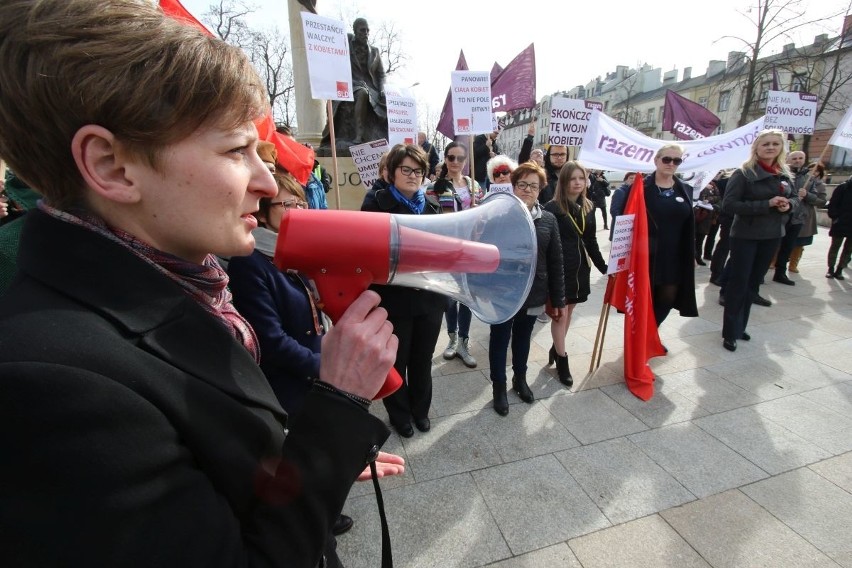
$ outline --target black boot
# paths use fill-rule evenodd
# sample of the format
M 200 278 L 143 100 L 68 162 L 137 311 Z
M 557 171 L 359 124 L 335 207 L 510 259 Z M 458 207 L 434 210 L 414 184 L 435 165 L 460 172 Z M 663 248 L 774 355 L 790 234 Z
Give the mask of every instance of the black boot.
M 549 351 L 548 360 L 548 366 L 553 365 L 557 357 L 556 351 L 554 345 L 552 345 Z
M 506 387 L 506 383 L 502 383 L 492 382 L 493 402 L 494 409 L 500 416 L 506 416 L 509 410 Z
M 514 374 L 512 380 L 513 388 L 523 402 L 530 403 L 534 402 L 534 396 L 531 390 L 527 384 L 525 374 L 519 374 Z
M 556 367 L 559 380 L 563 384 L 568 387 L 573 386 L 573 379 L 570 372 L 567 354 L 565 356 L 557 355 L 556 362 Z

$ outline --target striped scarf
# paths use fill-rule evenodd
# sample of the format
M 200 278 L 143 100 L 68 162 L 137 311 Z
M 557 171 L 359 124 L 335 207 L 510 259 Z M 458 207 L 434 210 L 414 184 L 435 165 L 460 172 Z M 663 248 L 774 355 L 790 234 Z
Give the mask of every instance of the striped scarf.
M 101 219 L 88 213 L 79 211 L 73 214 L 50 207 L 41 200 L 38 207 L 47 214 L 55 218 L 90 230 L 128 249 L 136 256 L 176 283 L 192 298 L 226 327 L 235 339 L 241 342 L 258 363 L 260 359 L 260 353 L 258 341 L 254 331 L 249 324 L 237 311 L 232 303 L 232 296 L 227 287 L 229 278 L 214 256 L 208 254 L 202 264 L 193 263 L 154 248 L 126 232 L 109 226 Z

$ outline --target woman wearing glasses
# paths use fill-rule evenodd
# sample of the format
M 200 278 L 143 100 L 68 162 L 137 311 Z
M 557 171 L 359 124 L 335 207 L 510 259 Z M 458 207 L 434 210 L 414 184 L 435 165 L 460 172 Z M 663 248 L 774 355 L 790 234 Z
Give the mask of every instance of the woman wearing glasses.
M 511 341 L 512 354 L 513 388 L 524 403 L 533 403 L 534 396 L 526 381 L 527 365 L 533 329 L 538 315 L 543 311 L 545 304 L 549 299 L 553 307 L 552 318 L 557 321 L 565 316 L 565 309 L 562 249 L 557 221 L 553 214 L 542 209 L 538 202 L 539 193 L 546 181 L 545 171 L 533 162 L 527 162 L 518 166 L 511 174 L 512 191 L 527 207 L 532 217 L 537 237 L 537 259 L 534 280 L 522 309 L 506 322 L 490 326 L 489 350 L 490 376 L 492 384 L 494 410 L 501 416 L 506 416 L 508 412 L 506 363 L 507 351 Z
M 497 155 L 489 160 L 486 165 L 487 174 L 490 184 L 511 184 L 511 172 L 519 165 L 513 160 L 507 156 L 503 155 Z
M 481 197 L 481 190 L 478 183 L 462 173 L 466 158 L 466 146 L 457 142 L 450 142 L 445 149 L 444 163 L 433 188 L 444 210 L 449 212 L 470 209 Z M 446 320 L 449 342 L 443 353 L 443 359 L 451 360 L 458 356 L 468 368 L 477 367 L 477 360 L 469 353 L 469 332 L 472 316 L 470 309 L 451 298 L 447 298 Z
M 662 145 L 654 157 L 655 172 L 644 177 L 645 202 L 648 220 L 648 242 L 651 282 L 654 312 L 657 326 L 661 325 L 673 308 L 679 310 L 681 317 L 694 317 L 698 315 L 695 294 L 694 274 L 695 264 L 694 254 L 695 228 L 692 200 L 693 188 L 675 176 L 676 171 L 683 161 L 684 148 L 676 142 Z
M 412 420 L 419 431 L 426 432 L 431 427 L 428 415 L 432 397 L 431 360 L 440 333 L 442 317 L 447 305 L 445 296 L 424 290 L 392 286 L 376 285 L 370 287 L 382 297 L 380 306 L 386 309 L 399 343 L 394 366 L 403 379 L 403 385 L 393 394 L 383 399 L 391 424 L 399 435 L 407 438 L 413 436 Z M 398 144 L 389 151 L 386 162 L 389 186 L 366 194 L 361 207 L 362 211 L 420 215 L 441 213 L 441 206 L 431 197 L 427 196 L 421 186 L 428 169 L 427 156 L 419 146 Z

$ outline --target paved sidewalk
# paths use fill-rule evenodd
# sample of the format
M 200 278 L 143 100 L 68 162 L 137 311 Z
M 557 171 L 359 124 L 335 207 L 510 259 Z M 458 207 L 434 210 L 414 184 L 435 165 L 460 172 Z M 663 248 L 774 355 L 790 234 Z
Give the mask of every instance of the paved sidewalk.
M 600 369 L 591 377 L 586 377 L 606 279 L 593 275 L 593 297 L 575 310 L 567 347 L 576 386 L 569 392 L 556 380 L 554 367 L 546 368 L 550 324 L 536 324 L 528 374 L 537 401 L 528 406 L 510 392 L 510 414 L 501 418 L 492 409 L 487 355 L 488 327 L 476 321 L 471 334 L 472 352 L 480 364 L 474 371 L 440 358 L 447 339 L 443 332 L 435 351 L 432 431 L 404 440 L 393 434 L 384 448 L 407 458 L 406 475 L 381 481 L 397 567 L 655 567 L 852 566 L 852 270 L 843 282 L 824 278 L 828 238 L 822 226 L 813 246 L 806 248 L 794 288 L 769 281 L 760 292 L 774 302 L 771 308 L 753 306 L 749 331 L 753 337 L 732 354 L 722 348 L 718 288 L 708 284 L 709 269 L 697 267 L 699 318 L 680 318 L 674 311 L 660 331 L 670 354 L 650 362 L 657 376 L 655 396 L 646 404 L 628 393 L 622 379 L 622 317 L 612 312 Z M 339 538 L 339 553 L 347 568 L 379 567 L 381 542 L 376 502 L 369 482 L 354 487 L 344 511 L 356 520 L 351 532 Z M 608 247 L 605 230 L 597 232 L 600 244 Z M 372 411 L 387 420 L 381 403 Z

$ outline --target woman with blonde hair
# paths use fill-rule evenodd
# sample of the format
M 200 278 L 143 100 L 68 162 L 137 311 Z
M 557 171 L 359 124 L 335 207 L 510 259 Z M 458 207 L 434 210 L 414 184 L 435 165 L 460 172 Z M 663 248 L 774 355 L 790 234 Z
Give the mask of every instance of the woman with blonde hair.
M 722 212 L 735 216 L 730 231 L 730 256 L 726 270 L 729 274 L 726 286 L 723 325 L 723 347 L 731 352 L 737 349 L 737 340 L 750 340 L 747 328 L 752 300 L 757 293 L 760 283 L 785 232 L 785 227 L 795 199 L 794 182 L 786 162 L 785 135 L 781 130 L 767 129 L 758 133 L 752 144 L 749 159 L 731 175 L 722 203 Z
M 570 372 L 565 342 L 573 311 L 576 304 L 585 302 L 590 294 L 590 260 L 602 274 L 606 274 L 607 264 L 600 251 L 596 238 L 595 206 L 588 197 L 588 172 L 579 162 L 569 161 L 561 169 L 553 200 L 544 205 L 544 210 L 555 215 L 559 228 L 564 270 L 564 284 L 565 316 L 551 321 L 552 345 L 549 352 L 548 365 L 555 363 L 559 380 L 568 387 L 574 385 Z

